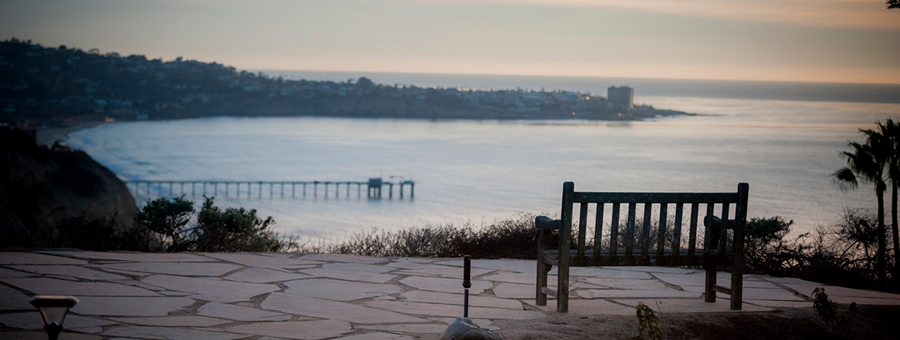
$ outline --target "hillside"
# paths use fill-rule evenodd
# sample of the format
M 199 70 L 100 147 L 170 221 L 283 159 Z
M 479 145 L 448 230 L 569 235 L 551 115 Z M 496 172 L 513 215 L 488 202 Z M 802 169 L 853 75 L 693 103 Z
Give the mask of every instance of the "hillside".
M 0 127 L 0 247 L 31 245 L 48 246 L 54 241 L 54 228 L 63 218 L 86 213 L 88 218 L 117 216 L 118 220 L 130 223 L 137 211 L 136 203 L 123 182 L 112 172 L 89 157 L 86 153 L 63 147 L 39 147 L 20 130 Z
M 606 98 L 586 93 L 559 91 L 552 92 L 521 90 L 486 90 L 447 88 L 425 88 L 413 86 L 376 84 L 366 78 L 342 82 L 274 79 L 265 75 L 242 71 L 221 64 L 179 59 L 167 62 L 138 55 L 122 56 L 114 52 L 101 54 L 96 50 L 85 51 L 65 47 L 46 47 L 26 41 L 12 39 L 0 43 L 0 120 L 9 125 L 29 127 L 62 125 L 78 121 L 110 118 L 118 120 L 169 119 L 216 116 L 306 116 L 440 119 L 570 119 L 629 120 L 684 113 L 670 110 L 657 110 L 649 106 L 639 106 L 632 110 L 617 109 L 608 105 Z

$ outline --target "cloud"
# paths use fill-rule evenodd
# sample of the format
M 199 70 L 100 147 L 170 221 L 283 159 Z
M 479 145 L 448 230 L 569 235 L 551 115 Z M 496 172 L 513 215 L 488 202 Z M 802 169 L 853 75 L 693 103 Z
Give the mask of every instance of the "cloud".
M 515 3 L 529 2 L 553 6 L 574 7 L 590 7 L 645 11 L 667 14 L 708 17 L 730 20 L 785 23 L 809 26 L 877 29 L 900 30 L 900 10 L 888 11 L 882 0 L 746 0 L 742 1 L 730 0 L 468 0 L 463 2 L 492 2 Z M 453 2 L 448 0 L 431 0 L 437 2 Z

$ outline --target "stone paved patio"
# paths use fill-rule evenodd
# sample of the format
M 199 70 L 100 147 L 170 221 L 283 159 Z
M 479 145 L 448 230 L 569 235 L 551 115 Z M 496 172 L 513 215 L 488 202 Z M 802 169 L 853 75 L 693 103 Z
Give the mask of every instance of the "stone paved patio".
M 61 339 L 396 339 L 435 339 L 454 318 L 462 315 L 461 259 L 401 258 L 375 258 L 349 255 L 268 253 L 264 254 L 201 253 L 159 254 L 48 251 L 32 253 L 0 252 L 0 339 L 45 339 L 39 314 L 26 301 L 33 294 L 76 295 L 81 301 L 68 316 Z M 704 274 L 697 270 L 647 267 L 612 267 L 604 268 L 572 268 L 570 315 L 632 314 L 639 301 L 656 307 L 664 313 L 729 311 L 727 296 L 721 296 L 717 303 L 702 302 Z M 534 261 L 519 260 L 474 260 L 470 316 L 482 327 L 495 329 L 493 321 L 501 319 L 537 319 L 556 312 L 554 299 L 545 306 L 534 306 Z M 810 307 L 809 293 L 821 284 L 795 279 L 749 275 L 745 277 L 744 311 L 766 311 L 781 307 Z M 838 303 L 900 305 L 900 295 L 826 286 L 828 295 Z M 729 273 L 720 273 L 719 282 L 729 283 Z

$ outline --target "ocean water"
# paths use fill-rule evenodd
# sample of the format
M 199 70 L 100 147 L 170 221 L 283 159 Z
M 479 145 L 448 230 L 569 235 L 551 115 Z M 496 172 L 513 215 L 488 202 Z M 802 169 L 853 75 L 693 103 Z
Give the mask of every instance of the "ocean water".
M 780 215 L 795 221 L 795 232 L 812 231 L 816 226 L 834 224 L 845 207 L 874 207 L 875 199 L 871 184 L 862 184 L 857 191 L 843 192 L 831 183 L 830 174 L 845 164 L 839 153 L 846 149 L 847 139 L 863 139 L 857 129 L 873 127 L 873 122 L 900 115 L 900 104 L 893 102 L 794 100 L 642 95 L 637 87 L 638 102 L 699 114 L 695 116 L 666 118 L 637 122 L 559 121 L 438 121 L 382 119 L 288 118 L 220 118 L 114 123 L 72 133 L 67 144 L 86 152 L 126 180 L 339 181 L 363 181 L 370 177 L 416 181 L 415 198 L 371 199 L 357 197 L 355 185 L 348 198 L 344 187 L 335 199 L 333 185 L 326 199 L 321 188 L 317 196 L 291 198 L 289 186 L 283 199 L 278 185 L 271 199 L 265 186 L 262 199 L 254 195 L 236 198 L 233 185 L 227 198 L 221 185 L 216 198 L 217 204 L 258 209 L 261 214 L 275 216 L 278 231 L 305 237 L 332 240 L 348 237 L 354 232 L 374 227 L 392 229 L 439 223 L 484 223 L 514 216 L 521 212 L 558 214 L 563 181 L 574 181 L 578 191 L 734 191 L 740 181 L 750 183 L 749 217 Z M 156 196 L 150 197 L 135 192 L 139 202 Z

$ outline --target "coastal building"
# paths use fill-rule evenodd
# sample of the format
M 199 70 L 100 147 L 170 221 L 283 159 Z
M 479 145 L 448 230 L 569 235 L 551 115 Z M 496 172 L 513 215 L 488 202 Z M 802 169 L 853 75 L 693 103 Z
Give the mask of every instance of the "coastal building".
M 617 86 L 612 86 L 608 88 L 608 100 L 607 104 L 610 108 L 617 109 L 632 110 L 634 106 L 633 105 L 634 89 L 630 87 L 626 86 L 616 87 Z

